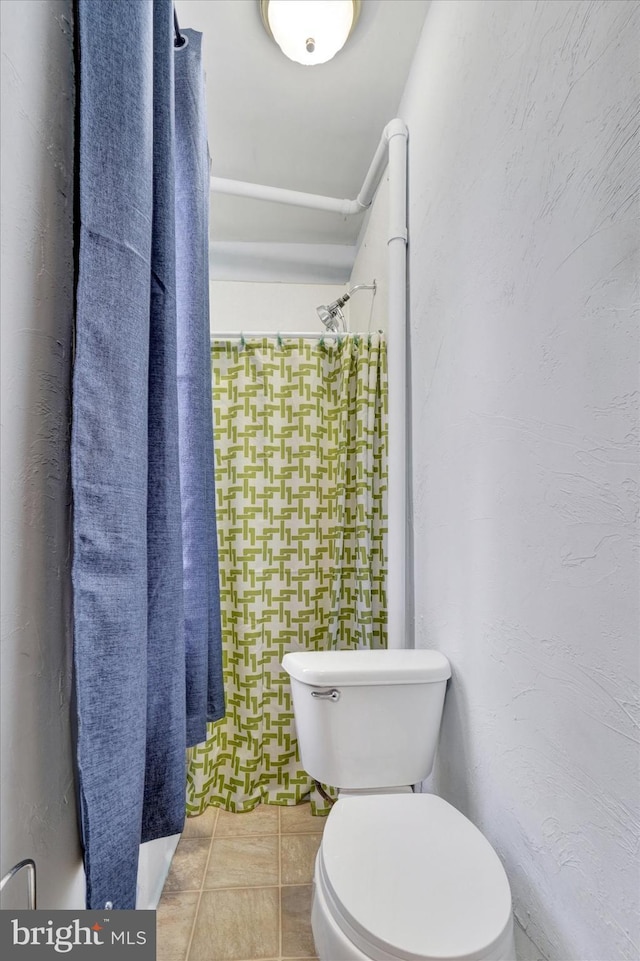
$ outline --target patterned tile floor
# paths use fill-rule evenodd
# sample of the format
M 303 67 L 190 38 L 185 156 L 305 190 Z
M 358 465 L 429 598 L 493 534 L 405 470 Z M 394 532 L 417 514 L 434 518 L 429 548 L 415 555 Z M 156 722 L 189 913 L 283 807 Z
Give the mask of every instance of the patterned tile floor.
M 315 958 L 310 919 L 313 866 L 326 818 L 311 816 L 309 803 L 294 807 L 260 806 L 247 814 L 234 814 L 211 807 L 199 818 L 188 819 L 167 879 L 157 913 L 157 961 L 307 961 Z

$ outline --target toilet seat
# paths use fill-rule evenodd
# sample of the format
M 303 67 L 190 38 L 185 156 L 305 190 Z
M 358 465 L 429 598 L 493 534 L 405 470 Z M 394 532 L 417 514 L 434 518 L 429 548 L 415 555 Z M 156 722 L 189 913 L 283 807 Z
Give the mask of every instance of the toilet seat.
M 398 794 L 342 798 L 335 804 L 328 819 L 318 855 L 316 880 L 333 921 L 366 958 L 405 961 L 489 961 L 506 958 L 512 942 L 512 910 L 509 884 L 501 862 L 487 840 L 467 818 L 441 798 L 426 794 Z

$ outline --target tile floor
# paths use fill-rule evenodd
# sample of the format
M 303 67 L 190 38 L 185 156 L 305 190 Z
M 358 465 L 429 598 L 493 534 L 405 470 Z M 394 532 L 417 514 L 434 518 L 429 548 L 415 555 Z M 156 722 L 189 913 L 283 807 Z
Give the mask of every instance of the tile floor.
M 211 807 L 198 818 L 188 819 L 172 863 L 157 913 L 157 961 L 303 961 L 315 958 L 310 919 L 313 866 L 326 818 L 311 816 L 309 803 L 292 807 L 261 805 L 247 814 L 234 814 Z

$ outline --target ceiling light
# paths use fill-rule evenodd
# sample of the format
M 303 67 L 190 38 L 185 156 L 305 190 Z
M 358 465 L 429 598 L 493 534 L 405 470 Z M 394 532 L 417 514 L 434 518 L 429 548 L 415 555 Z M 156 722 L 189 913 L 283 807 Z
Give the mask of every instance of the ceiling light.
M 313 65 L 328 62 L 342 48 L 354 27 L 360 11 L 360 0 L 260 0 L 261 14 L 265 28 L 288 58 L 303 65 Z

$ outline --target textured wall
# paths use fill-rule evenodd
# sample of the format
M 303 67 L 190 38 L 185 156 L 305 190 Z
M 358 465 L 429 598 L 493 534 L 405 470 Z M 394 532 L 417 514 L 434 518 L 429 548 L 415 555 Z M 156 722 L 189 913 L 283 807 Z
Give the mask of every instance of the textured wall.
M 2 424 L 1 481 L 2 582 L 1 761 L 2 875 L 18 860 L 33 856 L 37 863 L 40 907 L 83 907 L 84 882 L 77 835 L 70 726 L 70 699 L 69 452 L 68 428 L 73 289 L 73 80 L 71 0 L 2 0 L 0 7 L 2 39 L 2 157 L 2 317 L 1 378 Z M 16 880 L 3 898 L 3 907 L 25 906 L 25 880 Z
M 410 131 L 410 311 L 417 644 L 444 650 L 454 665 L 433 787 L 471 817 L 499 851 L 510 877 L 517 917 L 546 957 L 566 961 L 611 961 L 640 958 L 638 923 L 638 594 L 638 319 L 631 313 L 638 286 L 638 93 L 639 5 L 635 2 L 488 2 L 435 0 L 427 19 L 399 113 Z

